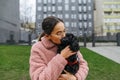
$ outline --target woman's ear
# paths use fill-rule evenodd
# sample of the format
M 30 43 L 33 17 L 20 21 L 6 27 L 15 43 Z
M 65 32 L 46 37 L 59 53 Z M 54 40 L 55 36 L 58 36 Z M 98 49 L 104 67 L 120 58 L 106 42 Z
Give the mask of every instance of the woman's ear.
M 46 34 L 45 33 L 46 38 L 50 39 L 50 35 Z

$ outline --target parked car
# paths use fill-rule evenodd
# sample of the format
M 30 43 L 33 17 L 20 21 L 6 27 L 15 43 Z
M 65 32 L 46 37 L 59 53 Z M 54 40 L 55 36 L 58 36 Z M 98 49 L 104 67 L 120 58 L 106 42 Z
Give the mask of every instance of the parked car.
M 33 44 L 39 41 L 37 40 L 39 39 L 34 39 L 30 42 Z

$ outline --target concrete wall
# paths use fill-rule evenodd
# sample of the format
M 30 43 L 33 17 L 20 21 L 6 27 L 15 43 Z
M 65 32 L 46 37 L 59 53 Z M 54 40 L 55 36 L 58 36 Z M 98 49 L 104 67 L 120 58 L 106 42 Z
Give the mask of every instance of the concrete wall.
M 20 34 L 20 30 L 19 15 L 19 0 L 0 0 L 0 43 L 6 43 L 6 41 L 11 39 L 11 37 L 13 41 L 14 40 L 16 42 L 20 41 L 19 40 Z

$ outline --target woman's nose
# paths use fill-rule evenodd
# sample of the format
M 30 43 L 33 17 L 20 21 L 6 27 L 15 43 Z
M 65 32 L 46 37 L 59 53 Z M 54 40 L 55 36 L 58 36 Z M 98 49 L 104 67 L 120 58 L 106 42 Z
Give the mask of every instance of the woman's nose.
M 63 33 L 61 37 L 63 37 L 61 38 L 65 37 L 65 33 Z

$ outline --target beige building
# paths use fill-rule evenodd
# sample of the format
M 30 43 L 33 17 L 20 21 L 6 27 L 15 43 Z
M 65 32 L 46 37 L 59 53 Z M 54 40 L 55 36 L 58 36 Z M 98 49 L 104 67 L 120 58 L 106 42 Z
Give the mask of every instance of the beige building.
M 116 33 L 120 32 L 120 0 L 95 0 L 95 5 L 94 18 L 95 32 L 97 36 L 105 36 L 109 35 L 113 36 L 117 34 Z

